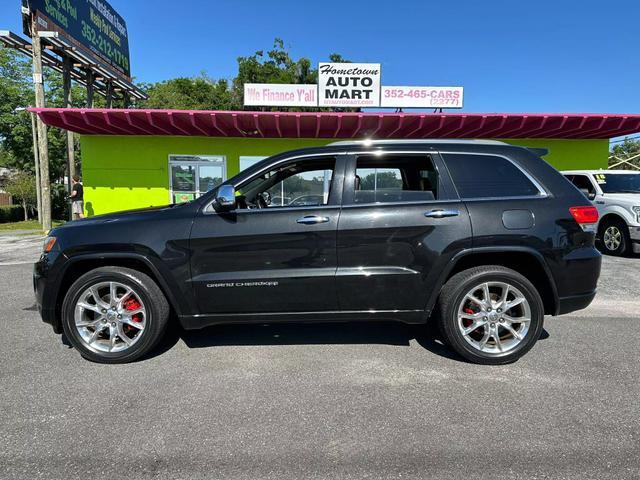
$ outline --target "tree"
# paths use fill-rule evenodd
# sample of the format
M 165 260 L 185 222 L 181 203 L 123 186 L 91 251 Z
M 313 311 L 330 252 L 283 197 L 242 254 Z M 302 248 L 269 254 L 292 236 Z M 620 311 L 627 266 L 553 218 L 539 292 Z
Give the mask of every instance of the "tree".
M 233 102 L 227 80 L 215 80 L 209 77 L 205 72 L 199 76 L 191 78 L 182 77 L 152 84 L 146 84 L 143 88 L 149 96 L 148 100 L 140 102 L 140 106 L 147 108 L 177 109 L 212 110 L 224 110 L 233 109 L 237 106 Z
M 28 220 L 29 216 L 29 211 L 34 209 L 36 201 L 36 192 L 35 177 L 28 173 L 19 171 L 11 175 L 5 186 L 5 190 L 10 194 L 14 200 L 19 202 L 22 206 L 24 211 L 24 221 Z
M 630 164 L 640 169 L 640 141 L 633 139 L 625 138 L 623 142 L 615 145 L 611 150 L 611 155 L 609 159 L 609 166 L 620 164 L 613 168 L 621 169 L 634 168 L 629 165 Z M 629 160 L 629 163 L 619 163 L 625 160 Z

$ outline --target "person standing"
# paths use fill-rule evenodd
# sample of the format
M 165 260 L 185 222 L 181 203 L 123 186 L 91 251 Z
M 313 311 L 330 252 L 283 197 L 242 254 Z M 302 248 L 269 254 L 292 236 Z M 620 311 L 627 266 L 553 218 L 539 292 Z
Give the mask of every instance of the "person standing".
M 73 220 L 81 219 L 84 218 L 84 205 L 83 190 L 83 186 L 78 175 L 74 175 L 72 178 L 73 182 L 72 191 L 70 196 L 72 201 L 72 216 Z

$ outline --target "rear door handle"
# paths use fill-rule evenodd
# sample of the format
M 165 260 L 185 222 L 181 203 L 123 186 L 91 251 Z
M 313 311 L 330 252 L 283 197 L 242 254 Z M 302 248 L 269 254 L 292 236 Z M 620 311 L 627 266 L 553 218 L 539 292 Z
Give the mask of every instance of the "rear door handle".
M 428 218 L 440 218 L 458 216 L 460 211 L 456 210 L 450 210 L 436 209 L 424 213 L 424 216 Z
M 305 216 L 298 219 L 297 218 L 297 223 L 300 224 L 310 225 L 314 224 L 325 223 L 329 222 L 329 218 L 327 217 L 312 215 L 308 215 L 310 216 Z

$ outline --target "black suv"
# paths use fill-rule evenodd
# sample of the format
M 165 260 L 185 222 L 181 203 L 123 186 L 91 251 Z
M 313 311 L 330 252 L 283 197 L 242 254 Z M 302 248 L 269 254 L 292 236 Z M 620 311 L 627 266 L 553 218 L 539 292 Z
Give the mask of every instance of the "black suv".
M 379 320 L 394 320 L 414 324 L 437 321 L 443 340 L 464 358 L 483 364 L 504 364 L 518 359 L 532 347 L 542 332 L 544 315 L 559 315 L 587 307 L 594 297 L 602 259 L 593 244 L 597 213 L 586 197 L 540 157 L 546 152 L 489 141 L 367 141 L 334 143 L 328 146 L 287 152 L 262 161 L 190 203 L 100 216 L 72 222 L 51 232 L 34 272 L 36 296 L 43 319 L 66 337 L 85 358 L 104 363 L 129 362 L 143 355 L 159 342 L 170 318 L 177 318 L 184 329 L 196 329 L 220 323 Z

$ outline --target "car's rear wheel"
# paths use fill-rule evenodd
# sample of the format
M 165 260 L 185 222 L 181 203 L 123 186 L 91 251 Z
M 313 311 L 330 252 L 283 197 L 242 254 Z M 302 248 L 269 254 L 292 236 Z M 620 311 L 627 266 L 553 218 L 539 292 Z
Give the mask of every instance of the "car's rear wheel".
M 168 321 L 169 307 L 166 298 L 155 282 L 147 275 L 138 271 L 121 267 L 103 267 L 88 272 L 71 285 L 66 295 L 62 308 L 62 322 L 65 334 L 73 346 L 87 359 L 103 363 L 123 363 L 132 361 L 145 354 L 156 345 L 164 333 Z
M 543 327 L 544 309 L 542 300 L 537 290 L 524 276 L 513 270 L 500 266 L 482 266 L 469 269 L 456 274 L 443 286 L 439 299 L 439 325 L 444 341 L 459 354 L 470 361 L 482 364 L 507 364 L 517 360 L 533 347 L 540 335 Z
M 599 230 L 599 237 L 602 250 L 606 253 L 617 256 L 623 256 L 627 254 L 630 242 L 629 234 L 629 230 L 626 224 L 622 221 L 614 218 L 615 219 L 606 219 L 601 224 Z

